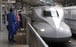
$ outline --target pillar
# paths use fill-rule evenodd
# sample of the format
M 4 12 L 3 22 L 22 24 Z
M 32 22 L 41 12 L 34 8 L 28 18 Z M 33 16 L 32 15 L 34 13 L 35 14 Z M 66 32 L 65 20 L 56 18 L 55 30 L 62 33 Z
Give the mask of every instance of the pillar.
M 0 0 L 0 32 L 2 29 L 2 0 Z

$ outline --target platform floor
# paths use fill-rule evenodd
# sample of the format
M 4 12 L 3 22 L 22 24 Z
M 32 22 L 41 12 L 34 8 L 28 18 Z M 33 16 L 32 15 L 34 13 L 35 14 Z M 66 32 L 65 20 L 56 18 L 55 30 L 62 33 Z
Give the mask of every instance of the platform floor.
M 0 47 L 30 47 L 28 45 L 24 44 L 9 44 L 8 41 L 8 32 L 6 28 L 5 27 L 4 25 L 3 27 L 3 31 L 0 31 Z

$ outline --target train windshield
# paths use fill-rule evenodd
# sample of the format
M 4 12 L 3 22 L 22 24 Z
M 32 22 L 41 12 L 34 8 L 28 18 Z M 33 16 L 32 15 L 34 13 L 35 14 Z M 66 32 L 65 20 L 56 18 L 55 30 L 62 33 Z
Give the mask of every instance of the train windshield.
M 51 12 L 49 11 L 43 11 L 43 16 L 46 17 L 52 17 L 51 14 Z
M 53 17 L 59 17 L 59 15 L 58 11 L 54 10 L 51 10 L 51 13 Z
M 46 17 L 59 17 L 59 15 L 57 11 L 43 11 L 43 16 Z

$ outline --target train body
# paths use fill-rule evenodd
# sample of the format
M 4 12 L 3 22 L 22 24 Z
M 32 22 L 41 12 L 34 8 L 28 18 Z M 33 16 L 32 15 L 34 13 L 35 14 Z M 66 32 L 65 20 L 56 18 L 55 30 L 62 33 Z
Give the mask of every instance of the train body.
M 68 42 L 70 40 L 71 36 L 72 36 L 71 31 L 68 25 L 64 23 L 66 22 L 63 21 L 63 17 L 64 15 L 62 7 L 57 6 L 59 7 L 53 6 L 40 6 L 38 7 L 34 7 L 32 8 L 32 12 L 30 16 L 31 22 L 31 24 L 39 34 L 46 42 Z
M 64 21 L 69 25 L 71 29 L 73 34 L 76 34 L 76 6 L 72 6 L 68 7 L 64 7 L 64 16 L 65 14 L 64 19 L 65 17 Z
M 35 5 L 34 3 L 36 3 L 35 0 L 34 3 L 31 5 L 32 7 L 31 7 L 31 11 L 30 11 L 29 15 L 28 15 L 31 20 L 31 23 L 30 24 L 34 27 L 35 30 L 39 33 L 39 34 L 46 42 L 68 42 L 70 39 L 72 35 L 71 33 L 70 27 L 67 24 L 65 24 L 64 20 L 63 20 L 64 18 L 63 17 L 64 17 L 64 11 L 63 11 L 63 7 L 62 6 L 55 5 L 54 3 L 53 4 L 51 4 L 52 3 L 52 0 L 37 0 L 37 3 L 38 1 L 41 1 L 41 3 Z M 54 4 L 54 5 L 53 5 Z

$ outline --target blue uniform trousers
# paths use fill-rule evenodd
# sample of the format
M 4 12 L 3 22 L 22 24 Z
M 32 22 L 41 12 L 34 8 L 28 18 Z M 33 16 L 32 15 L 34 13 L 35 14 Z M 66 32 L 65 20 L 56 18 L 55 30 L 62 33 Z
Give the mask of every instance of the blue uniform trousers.
M 8 33 L 8 38 L 9 42 L 14 42 L 14 34 L 13 34 L 9 32 Z
M 14 24 L 10 24 L 12 25 L 8 25 L 8 38 L 9 42 L 14 42 L 14 35 L 16 34 L 17 28 L 16 30 L 16 25 Z

